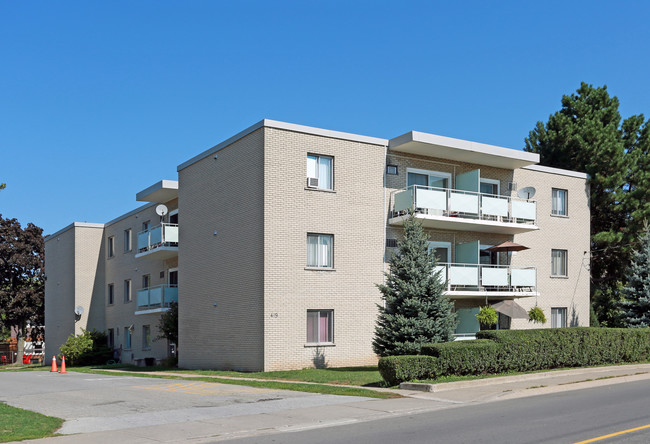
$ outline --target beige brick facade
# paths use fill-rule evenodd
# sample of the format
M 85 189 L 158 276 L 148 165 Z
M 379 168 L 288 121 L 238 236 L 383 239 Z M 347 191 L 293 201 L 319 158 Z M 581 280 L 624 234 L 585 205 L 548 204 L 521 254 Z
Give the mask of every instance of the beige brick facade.
M 395 193 L 405 188 L 408 169 L 448 173 L 452 189 L 458 174 L 480 169 L 480 177 L 498 183 L 500 196 L 509 196 L 508 182 L 537 188 L 537 230 L 510 235 L 484 229 L 476 231 L 429 228 L 430 240 L 451 245 L 450 263 L 456 260 L 453 246 L 467 242 L 494 245 L 510 240 L 531 248 L 511 256 L 512 267 L 536 266 L 538 297 L 514 297 L 526 310 L 538 303 L 550 320 L 551 309 L 566 308 L 568 325 L 589 325 L 589 215 L 587 181 L 582 175 L 537 167 L 521 168 L 487 166 L 470 153 L 460 161 L 389 150 L 389 141 L 265 120 L 179 166 L 178 196 L 164 202 L 170 210 L 179 209 L 179 236 L 177 254 L 156 260 L 154 255 L 135 258 L 137 235 L 146 219 L 158 224 L 154 202 L 113 221 L 100 229 L 76 227 L 49 237 L 46 243 L 46 322 L 48 346 L 58 347 L 65 333 L 73 329 L 68 313 L 75 304 L 88 304 L 90 310 L 84 326 L 115 330 L 115 345 L 124 347 L 124 328 L 134 325 L 131 349 L 123 351 L 123 360 L 129 362 L 150 356 L 165 357 L 168 351 L 166 341 L 154 342 L 149 350 L 142 347 L 142 325 L 150 325 L 154 337 L 160 313 L 136 314 L 136 296 L 144 275 L 150 275 L 150 287 L 166 283 L 171 269 L 178 269 L 179 327 L 179 365 L 188 368 L 234 369 L 247 371 L 371 364 L 377 362 L 371 346 L 381 295 L 376 287 L 381 281 L 393 248 L 386 248 L 386 239 L 400 239 L 403 229 L 389 219 Z M 333 185 L 330 190 L 307 187 L 307 156 L 324 156 L 333 162 Z M 333 267 L 309 267 L 307 256 L 307 234 L 333 238 Z M 308 314 L 316 310 L 329 321 L 329 340 L 308 341 Z M 551 188 L 568 190 L 568 217 L 551 216 Z M 568 251 L 568 276 L 551 277 L 551 249 Z M 466 296 L 455 301 L 457 309 L 485 305 L 485 297 Z M 123 252 L 123 235 L 131 228 L 134 248 Z M 123 287 L 125 279 L 131 280 L 132 302 L 125 302 Z M 115 255 L 108 259 L 106 250 L 109 237 L 114 237 Z M 106 304 L 107 285 L 114 284 L 114 304 Z M 526 320 L 512 320 L 511 328 L 533 328 Z M 386 175 L 386 164 L 397 166 L 398 175 Z M 508 256 L 500 255 L 502 265 Z

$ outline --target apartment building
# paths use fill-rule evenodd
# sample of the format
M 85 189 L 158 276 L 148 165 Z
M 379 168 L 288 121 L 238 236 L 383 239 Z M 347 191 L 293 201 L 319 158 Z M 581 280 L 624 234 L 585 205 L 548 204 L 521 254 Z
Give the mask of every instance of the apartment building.
M 261 370 L 375 364 L 371 344 L 381 295 L 375 285 L 382 282 L 409 211 L 423 222 L 459 319 L 458 338 L 471 337 L 479 328 L 475 316 L 480 306 L 502 302 L 498 328 L 533 328 L 527 319 L 506 315 L 514 308 L 542 307 L 548 318 L 545 328 L 589 324 L 589 212 L 587 176 L 581 173 L 539 166 L 537 154 L 416 132 L 389 140 L 264 120 L 178 166 L 178 181 L 163 180 L 135 195 L 147 204 L 106 224 L 75 223 L 46 238 L 46 327 L 48 352 L 55 353 L 66 336 L 85 327 L 106 331 L 125 362 L 141 362 L 145 357 L 163 358 L 174 350 L 166 341 L 154 341 L 158 319 L 172 301 L 179 301 L 179 363 L 180 367 Z M 509 252 L 498 246 L 511 241 L 524 250 Z M 82 315 L 74 315 L 77 305 L 85 309 Z

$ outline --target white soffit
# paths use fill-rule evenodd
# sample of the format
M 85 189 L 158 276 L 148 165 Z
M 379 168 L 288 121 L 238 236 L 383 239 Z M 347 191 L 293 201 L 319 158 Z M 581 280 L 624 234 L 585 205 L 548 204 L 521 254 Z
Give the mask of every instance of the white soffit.
M 136 196 L 136 201 L 163 203 L 174 199 L 178 197 L 178 181 L 168 180 L 161 180 L 161 181 L 137 193 Z
M 458 139 L 413 131 L 389 140 L 389 150 L 396 152 L 400 152 L 423 156 L 440 158 L 455 161 L 489 166 L 507 169 L 514 169 L 536 164 L 540 161 L 539 154 Z

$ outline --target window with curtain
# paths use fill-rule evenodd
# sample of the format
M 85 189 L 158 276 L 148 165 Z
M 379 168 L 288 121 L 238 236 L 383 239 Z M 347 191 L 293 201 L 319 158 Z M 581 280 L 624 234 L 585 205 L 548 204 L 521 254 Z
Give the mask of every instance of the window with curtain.
M 567 205 L 567 200 L 568 194 L 567 190 L 552 188 L 552 215 L 568 216 Z
M 551 309 L 551 328 L 563 328 L 567 326 L 567 307 L 555 307 Z
M 124 252 L 130 252 L 132 248 L 132 230 L 130 229 L 126 229 L 128 230 L 124 230 Z
M 315 344 L 320 343 L 333 343 L 333 310 L 307 310 L 307 343 L 311 343 Z
M 317 234 L 307 233 L 307 267 L 332 268 L 333 266 L 333 235 L 329 234 Z
M 552 249 L 551 276 L 567 276 L 567 250 Z
M 317 188 L 332 190 L 333 188 L 333 158 L 328 156 L 312 155 L 311 154 L 307 156 L 307 178 L 313 178 L 318 180 L 318 184 Z

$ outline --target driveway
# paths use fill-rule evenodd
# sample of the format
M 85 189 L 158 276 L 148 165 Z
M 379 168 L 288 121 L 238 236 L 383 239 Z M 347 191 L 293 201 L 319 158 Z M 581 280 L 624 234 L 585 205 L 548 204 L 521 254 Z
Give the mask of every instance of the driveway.
M 170 424 L 266 413 L 285 410 L 341 404 L 366 398 L 326 395 L 214 383 L 121 376 L 95 375 L 71 372 L 62 374 L 39 371 L 25 372 L 3 372 L 0 376 L 0 401 L 13 406 L 65 419 L 65 424 L 59 432 L 63 434 L 85 433 Z

